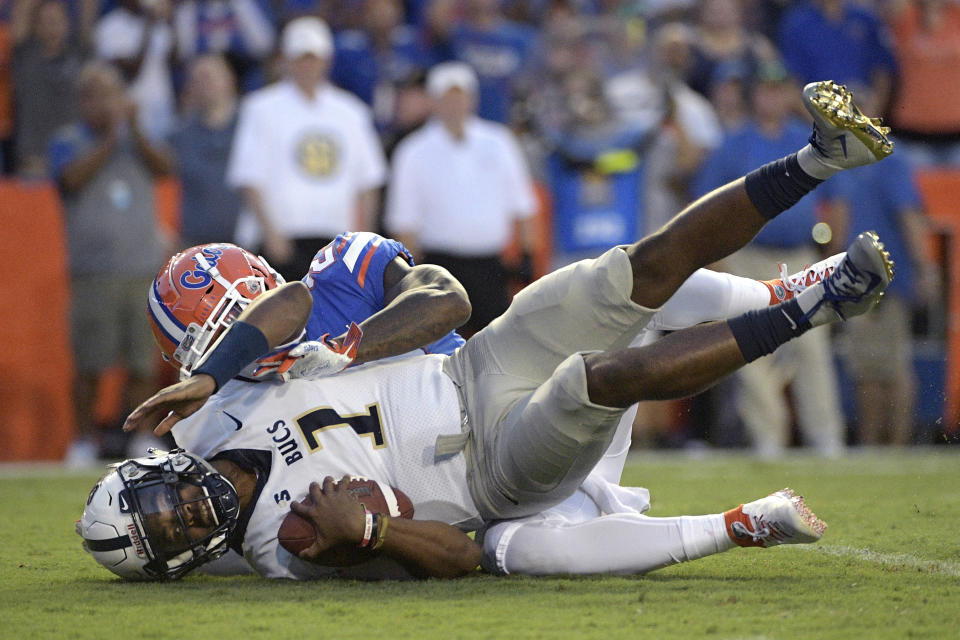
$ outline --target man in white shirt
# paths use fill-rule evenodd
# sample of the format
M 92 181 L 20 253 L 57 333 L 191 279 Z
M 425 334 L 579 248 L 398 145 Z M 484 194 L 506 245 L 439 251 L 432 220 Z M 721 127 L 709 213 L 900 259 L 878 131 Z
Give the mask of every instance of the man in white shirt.
M 395 157 L 385 222 L 391 233 L 408 247 L 419 260 L 444 266 L 465 286 L 473 305 L 473 317 L 462 330 L 469 334 L 480 330 L 507 308 L 506 270 L 499 257 L 516 233 L 526 253 L 530 245 L 528 223 L 536 212 L 536 202 L 528 169 L 517 142 L 506 126 L 475 117 L 477 78 L 472 68 L 461 62 L 439 64 L 430 71 L 427 81 L 427 91 L 435 101 L 433 118 L 398 146 Z
M 286 279 L 299 279 L 307 270 L 314 253 L 343 229 L 370 230 L 378 203 L 377 191 L 386 178 L 386 163 L 373 126 L 370 111 L 360 100 L 327 82 L 334 43 L 327 25 L 317 18 L 302 17 L 289 23 L 282 34 L 282 50 L 287 66 L 287 78 L 248 95 L 242 106 L 227 173 L 227 183 L 240 189 L 252 218 L 241 219 L 237 237 L 243 243 L 252 243 L 259 235 L 263 252 Z

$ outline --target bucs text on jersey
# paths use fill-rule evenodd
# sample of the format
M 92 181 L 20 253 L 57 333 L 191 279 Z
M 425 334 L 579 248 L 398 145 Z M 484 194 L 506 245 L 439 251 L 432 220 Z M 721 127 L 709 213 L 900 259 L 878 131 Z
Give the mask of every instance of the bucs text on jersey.
M 242 554 L 262 576 L 301 579 L 326 575 L 334 570 L 307 563 L 281 549 L 276 536 L 283 518 L 290 512 L 290 501 L 304 499 L 310 483 L 331 476 L 337 479 L 347 474 L 364 476 L 401 489 L 413 500 L 416 519 L 442 521 L 468 531 L 481 523 L 467 487 L 464 453 L 437 459 L 434 452 L 437 436 L 458 434 L 461 430 L 461 412 L 454 384 L 441 370 L 444 356 L 426 355 L 393 361 L 368 364 L 328 378 L 256 383 L 234 380 L 225 385 L 198 412 L 174 425 L 173 432 L 178 445 L 206 458 L 247 456 L 262 461 L 254 465 L 260 475 L 253 504 L 241 518 Z

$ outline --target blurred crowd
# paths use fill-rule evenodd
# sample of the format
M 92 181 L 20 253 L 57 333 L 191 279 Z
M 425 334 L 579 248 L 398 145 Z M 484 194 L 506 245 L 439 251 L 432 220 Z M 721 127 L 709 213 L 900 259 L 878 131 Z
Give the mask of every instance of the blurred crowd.
M 467 285 L 477 312 L 468 332 L 479 329 L 507 305 L 509 283 L 533 278 L 530 257 L 547 241 L 531 224 L 541 206 L 552 210 L 552 267 L 655 230 L 692 198 L 804 145 L 810 129 L 798 93 L 807 82 L 831 78 L 852 88 L 862 107 L 894 128 L 898 152 L 888 161 L 835 178 L 768 227 L 753 245 L 716 268 L 759 279 L 776 278 L 780 262 L 795 270 L 839 251 L 857 231 L 875 227 L 896 258 L 899 273 L 881 309 L 839 336 L 814 332 L 778 357 L 765 358 L 705 399 L 648 407 L 638 416 L 637 435 L 648 442 L 675 443 L 698 438 L 721 444 L 748 444 L 773 457 L 797 442 L 837 456 L 848 443 L 918 442 L 913 344 L 917 325 L 928 327 L 942 293 L 926 215 L 911 176 L 920 168 L 960 166 L 960 3 L 955 0 L 310 0 L 0 0 L 0 145 L 3 173 L 24 180 L 55 180 L 63 199 L 70 257 L 80 434 L 95 434 L 88 401 L 101 371 L 120 360 L 128 366 L 131 404 L 151 389 L 152 347 L 141 323 L 142 294 L 166 255 L 180 248 L 210 241 L 233 241 L 259 250 L 289 279 L 304 275 L 315 252 L 343 229 L 376 231 L 402 239 L 417 258 L 445 265 Z M 151 184 L 159 176 L 174 176 L 181 187 L 180 227 L 174 236 L 157 228 Z M 105 304 L 83 304 L 85 290 L 106 281 L 111 283 L 113 327 L 105 333 Z M 877 331 L 888 337 L 881 353 L 863 347 Z M 852 389 L 853 409 L 843 407 L 845 385 Z

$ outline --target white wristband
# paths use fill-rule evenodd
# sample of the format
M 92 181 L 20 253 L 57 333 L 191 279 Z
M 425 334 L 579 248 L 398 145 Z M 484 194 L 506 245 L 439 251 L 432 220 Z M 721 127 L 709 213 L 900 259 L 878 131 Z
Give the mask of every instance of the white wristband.
M 365 548 L 370 542 L 372 534 L 373 522 L 373 514 L 368 511 L 365 511 L 365 528 L 364 532 L 363 539 L 359 545 L 360 548 Z

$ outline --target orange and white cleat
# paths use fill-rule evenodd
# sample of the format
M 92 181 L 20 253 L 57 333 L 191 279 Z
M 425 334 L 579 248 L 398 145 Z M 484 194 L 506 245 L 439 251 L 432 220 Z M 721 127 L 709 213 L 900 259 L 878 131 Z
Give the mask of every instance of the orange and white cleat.
M 867 312 L 877 304 L 894 276 L 894 262 L 875 232 L 869 231 L 860 234 L 849 246 L 845 257 L 840 262 L 833 273 L 823 279 L 823 293 L 811 308 L 806 310 L 801 322 L 809 321 L 815 326 L 828 322 L 848 319 Z
M 845 251 L 808 266 L 805 266 L 801 271 L 788 275 L 786 263 L 779 263 L 780 278 L 760 282 L 768 288 L 770 295 L 770 305 L 774 305 L 791 299 L 807 288 L 820 282 L 835 271 L 837 267 L 846 255 Z
M 802 497 L 788 487 L 760 499 L 740 506 L 724 513 L 727 534 L 735 544 L 745 547 L 768 547 L 784 544 L 799 544 L 815 542 L 821 538 L 827 525 L 814 514 L 805 503 Z

